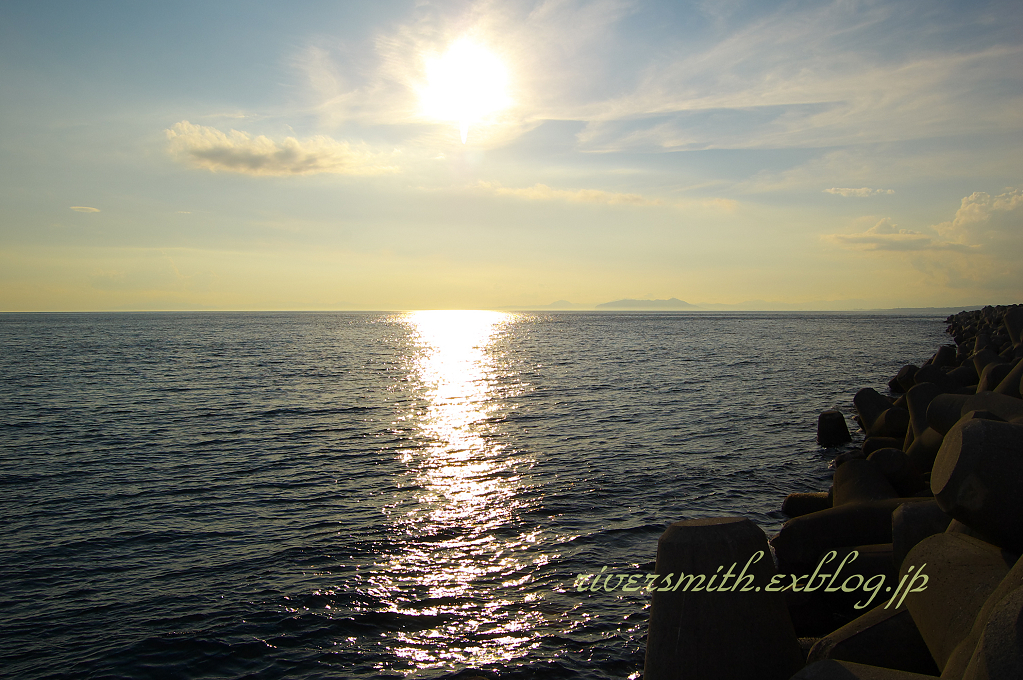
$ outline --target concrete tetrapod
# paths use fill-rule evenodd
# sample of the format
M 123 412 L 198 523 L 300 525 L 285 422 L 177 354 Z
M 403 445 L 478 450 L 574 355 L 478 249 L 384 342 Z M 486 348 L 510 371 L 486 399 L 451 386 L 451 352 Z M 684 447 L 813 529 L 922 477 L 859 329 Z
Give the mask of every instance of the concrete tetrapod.
M 929 361 L 929 364 L 939 367 L 946 366 L 950 366 L 954 364 L 956 351 L 954 346 L 950 345 L 942 345 Z
M 927 419 L 930 426 L 944 436 L 969 411 L 986 411 L 1006 421 L 1023 420 L 1023 400 L 992 392 L 981 392 L 971 396 L 947 394 L 939 395 L 932 400 L 927 410 Z
M 865 439 L 861 448 L 865 457 L 877 450 L 884 448 L 899 448 L 904 444 L 905 438 L 903 437 L 896 438 L 890 437 L 870 436 Z
M 775 550 L 780 571 L 792 574 L 810 573 L 821 557 L 831 550 L 843 547 L 892 543 L 892 513 L 903 503 L 930 500 L 922 498 L 893 498 L 884 500 L 846 504 L 791 519 L 785 523 L 779 533 L 770 540 Z
M 963 676 L 992 613 L 998 603 L 1011 592 L 1023 586 L 1023 560 L 1017 560 L 1015 564 L 986 601 L 980 612 L 975 619 L 969 635 L 961 641 L 947 661 L 941 677 L 946 680 L 960 680 Z
M 909 457 L 902 450 L 893 448 L 885 448 L 872 452 L 867 459 L 870 463 L 874 465 L 887 481 L 898 491 L 903 482 L 915 472 Z M 898 493 L 894 495 L 912 495 L 912 493 Z
M 1018 344 L 1023 338 L 1020 333 L 1023 332 L 1023 308 L 1019 307 L 1014 307 L 1006 312 L 1003 318 L 1003 323 L 1008 333 L 1013 344 Z
M 917 437 L 906 451 L 907 456 L 916 470 L 925 473 L 931 470 L 935 458 L 943 440 L 943 436 L 932 428 L 928 427 Z
M 1021 393 L 1020 388 L 1023 381 L 1023 359 L 1016 364 L 1016 365 L 1002 380 L 993 391 L 996 393 L 1016 398 L 1021 398 Z
M 798 673 L 792 676 L 791 680 L 934 680 L 934 676 L 908 672 L 850 662 L 827 659 L 808 666 Z
M 978 383 L 978 392 L 985 391 L 994 391 L 1009 374 L 1013 370 L 1014 366 L 1010 363 L 996 362 L 992 362 L 985 367 Z
M 788 495 L 782 503 L 781 511 L 789 517 L 796 517 L 812 513 L 832 507 L 832 500 L 829 492 L 795 492 Z
M 819 639 L 809 652 L 807 665 L 826 659 L 834 659 L 928 675 L 935 675 L 939 672 L 924 641 L 905 607 L 887 607 L 882 603 L 840 628 Z
M 923 382 L 912 387 L 906 394 L 911 426 L 915 438 L 920 437 L 923 431 L 928 427 L 927 420 L 927 408 L 931 401 L 943 391 L 939 386 L 931 382 Z
M 1023 425 L 983 419 L 963 418 L 945 437 L 934 464 L 931 479 L 931 491 L 944 512 L 982 534 L 998 545 L 1018 554 L 1023 553 Z
M 834 499 L 834 507 L 855 502 L 879 500 L 898 497 L 898 493 L 884 475 L 878 464 L 866 459 L 848 460 L 837 468 L 833 476 Z
M 869 432 L 871 436 L 889 437 L 899 439 L 904 439 L 910 424 L 910 414 L 906 409 L 894 406 L 880 414 L 874 422 L 872 427 Z
M 764 680 L 785 680 L 803 665 L 803 657 L 781 594 L 763 590 L 775 573 L 766 537 L 758 526 L 746 518 L 725 517 L 675 522 L 659 538 L 655 571 L 665 583 L 668 573 L 678 577 L 674 587 L 657 588 L 652 596 L 644 673 L 645 680 L 731 680 L 741 678 L 756 678 Z M 730 570 L 734 581 L 725 578 Z
M 984 369 L 991 363 L 1000 361 L 1000 357 L 990 348 L 986 347 L 975 352 L 972 358 L 972 364 L 978 376 L 982 376 Z
M 826 448 L 840 445 L 851 441 L 851 437 L 844 416 L 840 411 L 834 410 L 829 410 L 819 413 L 817 429 L 817 440 L 820 445 Z
M 960 381 L 949 377 L 948 372 L 932 365 L 926 365 L 920 369 L 914 377 L 915 381 L 915 385 L 930 384 L 937 386 L 942 391 L 946 391 L 958 388 L 960 385 Z
M 854 395 L 853 402 L 860 419 L 863 430 L 871 435 L 875 422 L 885 410 L 889 409 L 892 405 L 891 401 L 872 388 L 863 388 Z
M 940 508 L 935 500 L 921 502 L 901 505 L 892 515 L 892 528 L 893 562 L 896 570 L 900 569 L 908 552 L 923 539 L 929 536 L 945 532 L 952 519 Z
M 895 380 L 901 389 L 898 391 L 907 392 L 912 386 L 916 384 L 914 377 L 919 368 L 919 367 L 910 364 L 902 367 L 898 372 L 895 378 Z
M 1017 588 L 997 603 L 991 613 L 970 662 L 963 676 L 963 680 L 998 680 L 1023 678 L 1023 588 Z
M 985 603 L 1008 573 L 1015 557 L 984 541 L 959 533 L 942 533 L 925 538 L 908 553 L 900 571 L 900 582 L 904 577 L 908 585 L 916 577 L 917 585 L 912 588 L 906 584 L 906 603 L 919 630 L 939 669 L 943 669 L 953 651 L 968 635 Z

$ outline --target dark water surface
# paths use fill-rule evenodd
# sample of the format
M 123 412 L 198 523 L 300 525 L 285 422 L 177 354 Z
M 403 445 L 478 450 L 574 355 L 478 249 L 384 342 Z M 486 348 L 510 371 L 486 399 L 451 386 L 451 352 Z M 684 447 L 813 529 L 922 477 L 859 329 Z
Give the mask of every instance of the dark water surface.
M 771 533 L 784 521 L 777 507 L 788 492 L 828 488 L 827 458 L 814 443 L 816 414 L 834 405 L 851 415 L 851 395 L 862 386 L 881 388 L 902 364 L 923 362 L 947 339 L 941 317 L 819 314 L 501 314 L 485 311 L 404 314 L 305 313 L 171 314 L 0 314 L 0 613 L 0 666 L 7 677 L 263 678 L 445 677 L 466 666 L 494 671 L 502 678 L 635 678 L 642 669 L 648 596 L 574 592 L 574 575 L 608 568 L 633 572 L 654 559 L 657 538 L 670 521 L 718 514 L 745 514 Z

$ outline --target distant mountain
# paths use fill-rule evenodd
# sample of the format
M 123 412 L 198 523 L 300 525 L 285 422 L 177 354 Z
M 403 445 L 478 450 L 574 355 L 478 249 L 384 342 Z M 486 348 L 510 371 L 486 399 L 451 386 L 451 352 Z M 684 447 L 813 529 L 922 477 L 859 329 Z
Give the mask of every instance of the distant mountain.
M 624 299 L 596 305 L 595 309 L 612 310 L 654 311 L 669 310 L 700 310 L 697 306 L 675 298 L 671 298 L 664 300 L 650 300 Z

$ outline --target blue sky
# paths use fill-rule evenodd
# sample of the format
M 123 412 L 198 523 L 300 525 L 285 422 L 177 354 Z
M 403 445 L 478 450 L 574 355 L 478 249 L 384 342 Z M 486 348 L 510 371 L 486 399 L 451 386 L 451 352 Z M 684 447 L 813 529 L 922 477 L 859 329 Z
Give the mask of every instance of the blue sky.
M 541 306 L 561 299 L 585 306 L 622 298 L 671 298 L 737 308 L 832 309 L 1015 303 L 1023 296 L 1023 11 L 1018 2 L 376 2 L 267 3 L 6 3 L 0 10 L 0 310 L 503 308 Z M 475 85 L 460 75 L 469 104 L 487 84 L 502 83 L 504 104 L 466 123 L 444 119 L 423 103 L 438 88 L 430 70 L 459 44 L 472 44 L 477 64 L 488 64 Z

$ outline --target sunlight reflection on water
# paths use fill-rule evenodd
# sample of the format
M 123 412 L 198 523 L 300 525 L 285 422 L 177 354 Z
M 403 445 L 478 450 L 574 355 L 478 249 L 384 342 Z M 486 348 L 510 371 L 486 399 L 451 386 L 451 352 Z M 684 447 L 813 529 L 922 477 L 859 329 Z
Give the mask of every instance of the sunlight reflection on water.
M 522 609 L 523 593 L 516 588 L 529 580 L 534 567 L 550 558 L 529 550 L 536 547 L 538 531 L 510 530 L 522 506 L 519 469 L 525 461 L 513 455 L 490 429 L 499 400 L 494 393 L 496 367 L 491 345 L 515 317 L 506 313 L 483 311 L 421 311 L 402 316 L 400 321 L 408 327 L 415 346 L 408 372 L 422 390 L 427 408 L 403 417 L 423 445 L 405 450 L 401 458 L 409 470 L 408 486 L 416 497 L 403 512 L 395 512 L 395 528 L 408 536 L 403 554 L 393 556 L 385 568 L 386 576 L 377 593 L 397 613 L 415 617 L 438 617 L 439 625 L 409 626 L 394 635 L 392 652 L 419 668 L 455 663 L 481 665 L 521 657 L 534 647 L 541 615 Z M 409 583 L 418 597 L 410 599 Z M 395 586 L 405 589 L 397 596 Z

